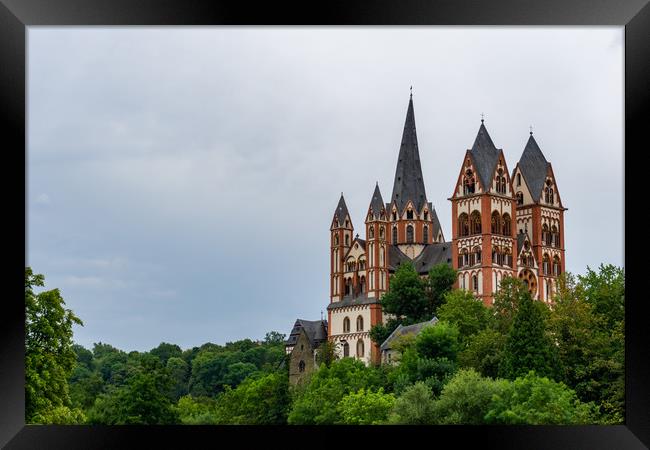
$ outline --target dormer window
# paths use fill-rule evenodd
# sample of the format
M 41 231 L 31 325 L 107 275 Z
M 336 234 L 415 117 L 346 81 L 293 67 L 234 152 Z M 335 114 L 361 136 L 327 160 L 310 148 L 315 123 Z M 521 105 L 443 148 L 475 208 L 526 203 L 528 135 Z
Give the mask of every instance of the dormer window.
M 523 205 L 524 200 L 523 198 L 523 194 L 522 192 L 518 192 L 516 195 L 517 205 Z
M 545 193 L 545 202 L 549 204 L 553 204 L 554 202 L 554 194 L 552 184 L 552 182 L 549 178 L 546 182 Z
M 393 211 L 392 214 L 392 220 L 395 221 L 397 220 L 397 216 L 396 211 Z
M 407 219 L 412 220 L 413 218 L 413 212 L 410 208 L 407 212 Z
M 496 184 L 496 189 L 497 193 L 504 194 L 506 193 L 506 179 L 503 175 L 503 171 L 502 169 L 498 169 L 496 179 L 495 178 Z
M 521 184 L 521 174 L 518 173 L 517 176 L 517 186 L 520 186 Z
M 428 220 L 429 219 L 428 215 L 428 211 L 424 211 L 424 220 Z

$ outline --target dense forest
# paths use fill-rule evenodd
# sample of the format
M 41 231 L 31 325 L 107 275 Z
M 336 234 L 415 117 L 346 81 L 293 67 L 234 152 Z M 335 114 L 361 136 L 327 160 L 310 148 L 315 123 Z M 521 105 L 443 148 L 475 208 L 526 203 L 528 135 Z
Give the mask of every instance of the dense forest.
M 95 343 L 91 350 L 73 342 L 72 324 L 84 324 L 66 305 L 57 288 L 34 293 L 34 287 L 44 287 L 44 277 L 27 268 L 25 282 L 26 322 L 26 422 L 69 424 L 570 424 L 623 424 L 624 416 L 624 270 L 608 264 L 575 277 L 570 274 L 562 275 L 552 308 L 532 298 L 519 279 L 505 278 L 490 309 L 467 292 L 450 288 L 456 274 L 442 267 L 434 268 L 427 279 L 419 278 L 412 266 L 403 263 L 391 279 L 390 292 L 382 298 L 382 308 L 397 317 L 385 325 L 372 328 L 371 337 L 380 343 L 396 326 L 438 317 L 439 323 L 424 328 L 417 336 L 408 336 L 398 341 L 399 364 L 368 366 L 353 358 L 335 359 L 332 344 L 322 346 L 317 370 L 302 384 L 290 387 L 283 334 L 271 330 L 261 342 L 246 339 L 221 345 L 211 343 L 185 350 L 166 342 L 146 352 L 126 352 L 105 343 Z

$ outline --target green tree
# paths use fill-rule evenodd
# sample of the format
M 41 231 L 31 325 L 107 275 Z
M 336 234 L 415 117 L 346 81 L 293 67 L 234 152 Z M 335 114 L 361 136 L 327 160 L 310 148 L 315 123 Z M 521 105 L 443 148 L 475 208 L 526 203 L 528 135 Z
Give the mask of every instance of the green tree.
M 415 346 L 419 357 L 428 358 L 444 357 L 455 361 L 459 346 L 458 342 L 459 336 L 459 331 L 457 326 L 443 321 L 439 321 L 434 325 L 425 325 L 418 334 L 415 340 Z
M 593 271 L 588 266 L 586 275 L 577 277 L 585 292 L 586 301 L 594 307 L 594 312 L 604 319 L 604 329 L 613 329 L 616 325 L 624 320 L 625 314 L 624 302 L 625 298 L 625 278 L 623 269 L 610 264 L 601 264 L 597 272 Z
M 499 365 L 502 360 L 507 336 L 492 328 L 487 328 L 468 338 L 466 347 L 458 354 L 458 362 L 460 367 L 467 368 L 473 368 L 486 377 L 496 378 L 499 374 Z
M 446 295 L 451 291 L 457 278 L 457 272 L 449 264 L 441 263 L 432 267 L 429 272 L 426 287 L 426 293 L 428 301 L 427 310 L 425 316 L 429 319 L 438 314 L 439 307 L 444 304 Z
M 174 400 L 178 400 L 183 396 L 188 395 L 189 368 L 187 363 L 182 358 L 176 357 L 170 357 L 167 361 L 166 366 L 169 373 L 174 382 L 174 386 L 172 388 Z
M 427 299 L 425 288 L 425 284 L 411 263 L 407 262 L 402 262 L 390 280 L 389 287 L 390 290 L 381 297 L 382 310 L 386 313 L 392 314 L 399 318 L 411 319 L 414 323 L 423 319 L 431 319 L 431 317 L 426 317 L 428 312 Z
M 276 331 L 270 331 L 265 334 L 264 343 L 268 345 L 277 345 L 284 346 L 286 335 L 278 332 Z
M 291 402 L 289 391 L 288 377 L 286 373 L 278 372 L 267 374 L 259 374 L 246 379 L 234 389 L 228 387 L 217 399 L 215 415 L 218 423 L 225 424 L 248 424 L 261 425 L 286 424 L 288 412 Z
M 320 344 L 316 353 L 316 363 L 319 365 L 323 364 L 328 367 L 337 359 L 337 343 L 329 340 L 325 340 Z
M 435 402 L 431 389 L 423 382 L 417 382 L 405 389 L 401 396 L 396 399 L 393 410 L 389 418 L 390 423 L 399 424 L 422 425 L 435 423 L 435 418 L 434 414 Z
M 485 417 L 489 410 L 493 396 L 502 392 L 507 381 L 498 380 L 496 381 L 489 378 L 484 378 L 478 373 L 472 369 L 459 370 L 449 382 L 443 388 L 440 397 L 435 403 L 434 414 L 438 423 L 443 424 L 485 424 Z
M 44 275 L 34 273 L 30 267 L 25 267 L 25 422 L 30 423 L 76 423 L 84 418 L 80 411 L 71 409 L 68 380 L 76 364 L 77 357 L 73 347 L 73 324 L 83 325 L 82 321 L 69 309 L 64 308 L 65 303 L 58 289 L 34 293 L 34 286 L 44 287 Z
M 494 301 L 492 309 L 495 319 L 495 326 L 497 330 L 505 334 L 509 332 L 511 326 L 522 299 L 529 297 L 530 295 L 526 286 L 521 280 L 513 277 L 504 277 L 500 283 L 499 288 L 494 296 Z
M 459 332 L 459 342 L 463 348 L 470 337 L 484 329 L 490 325 L 493 318 L 491 311 L 485 306 L 481 300 L 476 299 L 472 293 L 468 291 L 459 289 L 447 293 L 445 297 L 446 301 L 438 310 L 437 318 L 441 321 L 445 321 L 457 325 Z
M 147 358 L 142 360 L 142 365 L 128 377 L 126 384 L 120 387 L 114 386 L 106 393 L 99 396 L 88 413 L 88 421 L 92 424 L 120 425 L 127 424 L 173 424 L 179 422 L 178 412 L 171 400 L 169 394 L 174 385 L 174 381 L 166 369 L 157 358 Z
M 542 308 L 547 308 L 543 303 L 534 301 L 526 290 L 526 294 L 521 296 L 505 345 L 500 373 L 506 378 L 511 379 L 521 376 L 525 376 L 530 370 L 535 370 L 539 375 L 554 377 L 556 373 L 556 357 L 555 348 L 546 331 L 546 320 Z
M 163 365 L 166 365 L 168 360 L 172 357 L 181 357 L 182 353 L 181 349 L 178 345 L 163 342 L 155 348 L 149 351 L 150 354 L 158 357 Z
M 383 387 L 386 380 L 382 371 L 372 367 L 367 367 L 362 362 L 352 358 L 343 358 L 332 363 L 330 367 L 322 365 L 313 373 L 309 382 L 306 386 L 294 390 L 292 407 L 288 417 L 288 423 L 305 425 L 322 424 L 340 424 L 342 420 L 338 404 L 343 397 L 352 392 L 357 392 L 362 388 L 366 389 Z
M 186 395 L 181 397 L 178 401 L 175 409 L 176 409 L 180 423 L 184 425 L 208 425 L 219 424 L 216 411 L 216 400 L 212 398 L 206 397 L 195 398 L 190 395 Z
M 366 425 L 381 424 L 386 422 L 395 402 L 395 398 L 393 394 L 385 394 L 382 387 L 374 393 L 371 389 L 366 390 L 362 387 L 359 391 L 350 393 L 343 397 L 338 404 L 338 409 L 340 410 L 344 424 L 355 425 Z
M 569 425 L 588 424 L 596 422 L 597 413 L 594 403 L 583 404 L 577 398 L 575 392 L 562 383 L 557 383 L 545 377 L 539 377 L 532 371 L 524 377 L 520 377 L 504 385 L 502 391 L 494 396 L 489 410 L 486 416 L 487 423 L 510 424 L 528 424 L 535 425 L 546 424 Z

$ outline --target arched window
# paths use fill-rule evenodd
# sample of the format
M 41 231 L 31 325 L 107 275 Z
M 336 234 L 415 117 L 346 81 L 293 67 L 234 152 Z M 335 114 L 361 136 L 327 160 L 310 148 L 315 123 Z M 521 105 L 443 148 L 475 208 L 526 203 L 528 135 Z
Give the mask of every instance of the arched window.
M 349 235 L 346 234 L 345 237 L 345 245 L 348 246 L 349 246 Z
M 380 234 L 379 232 L 380 239 L 384 239 L 385 235 L 385 230 L 384 226 L 380 226 Z
M 349 344 L 346 342 L 348 341 L 343 341 L 343 356 L 345 357 L 349 357 Z
M 350 321 L 349 317 L 346 316 L 343 321 L 343 331 L 344 333 L 348 333 L 350 330 Z
M 428 231 L 428 226 L 425 225 L 423 228 L 423 239 L 424 243 L 428 243 L 429 238 Z
M 413 243 L 414 241 L 414 230 L 412 225 L 408 225 L 406 229 L 407 235 L 407 242 L 409 243 Z
M 510 252 L 510 249 L 506 247 L 505 249 L 504 247 L 503 258 L 503 264 L 509 267 L 512 267 L 512 256 Z
M 529 268 L 530 267 L 534 267 L 534 260 L 532 255 L 528 255 L 527 260 Z
M 561 271 L 560 264 L 560 260 L 558 256 L 556 254 L 553 259 L 553 275 L 555 276 L 559 276 Z
M 428 211 L 424 211 L 424 219 L 425 221 L 428 220 Z
M 497 211 L 493 211 L 492 215 L 491 216 L 491 233 L 494 234 L 500 234 L 501 230 L 501 223 L 500 225 L 501 219 L 499 214 Z
M 344 294 L 345 296 L 349 296 L 351 293 L 351 279 L 347 278 L 345 280 L 345 289 Z
M 550 179 L 546 180 L 545 193 L 545 202 L 549 204 L 553 204 L 554 202 L 553 190 L 552 186 L 552 182 Z
M 304 372 L 305 370 L 305 363 L 302 359 L 299 363 L 298 368 L 299 366 L 299 372 Z
M 471 233 L 474 234 L 481 234 L 481 217 L 479 212 L 475 210 L 475 211 L 472 212 L 471 217 Z
M 412 220 L 413 218 L 413 212 L 410 208 L 407 212 L 407 219 Z
M 369 239 L 373 239 L 374 237 L 374 227 L 372 224 L 369 228 L 369 234 L 368 232 L 369 238 Z
M 397 216 L 396 211 L 393 211 L 392 214 L 392 219 L 393 221 L 397 220 Z
M 380 250 L 380 266 L 384 267 L 385 256 L 385 252 L 384 247 L 381 247 Z
M 496 184 L 496 189 L 497 193 L 505 194 L 506 192 L 506 179 L 503 175 L 503 171 L 502 169 L 498 169 L 496 179 L 495 178 Z
M 362 357 L 364 356 L 364 341 L 360 339 L 360 340 L 357 341 L 357 357 L 361 358 Z
M 362 295 L 365 291 L 366 293 L 366 280 L 364 276 L 363 275 L 360 279 L 360 285 L 359 283 L 360 290 L 360 292 Z
M 392 230 L 392 242 L 393 244 L 397 244 L 398 240 L 398 235 L 397 226 L 394 226 Z
M 496 246 L 493 248 L 492 255 L 493 264 L 501 265 L 502 264 L 501 255 L 501 251 L 498 246 Z
M 462 213 L 459 217 L 458 219 L 459 229 L 459 235 L 462 236 L 468 236 L 469 234 L 469 219 L 466 213 Z
M 469 169 L 465 172 L 465 176 L 463 182 L 463 191 L 464 195 L 473 194 L 475 191 L 475 184 L 474 177 L 473 173 L 471 169 Z
M 474 259 L 475 264 L 480 264 L 481 262 L 481 248 L 477 246 L 478 247 L 475 247 L 473 252 L 475 256 Z
M 473 286 L 473 290 L 476 292 L 478 292 L 479 287 L 478 282 L 478 277 L 477 275 L 473 275 L 472 280 Z
M 550 239 L 549 228 L 547 224 L 543 224 L 542 229 L 542 243 L 547 246 L 550 246 Z
M 523 197 L 523 193 L 521 192 L 516 193 L 517 205 L 523 205 L 524 201 Z
M 360 315 L 359 315 L 356 320 L 356 330 L 359 331 L 363 331 L 363 317 Z
M 551 227 L 551 242 L 552 246 L 557 247 L 559 247 L 559 233 L 557 228 L 555 225 Z
M 511 219 L 509 215 L 510 214 L 505 213 L 503 216 L 502 226 L 502 234 L 506 236 L 510 236 L 511 234 Z
M 517 186 L 520 186 L 521 184 L 521 174 L 518 173 L 517 176 Z
M 469 265 L 469 254 L 467 249 L 463 249 L 462 254 L 462 267 Z
M 543 274 L 545 275 L 549 275 L 550 271 L 550 260 L 549 255 L 545 253 L 543 256 Z
M 337 247 L 339 244 L 339 239 L 338 234 L 334 236 L 334 243 Z

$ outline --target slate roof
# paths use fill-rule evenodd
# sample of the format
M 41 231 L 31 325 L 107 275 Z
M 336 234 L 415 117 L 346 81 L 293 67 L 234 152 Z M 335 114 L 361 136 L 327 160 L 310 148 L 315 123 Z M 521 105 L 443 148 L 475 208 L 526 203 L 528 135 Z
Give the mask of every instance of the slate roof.
M 446 263 L 451 265 L 451 242 L 444 242 L 442 243 L 438 243 L 428 244 L 418 256 L 412 261 L 415 268 L 420 274 L 428 273 L 432 267 L 440 263 Z
M 391 198 L 391 204 L 394 200 L 401 215 L 409 199 L 413 202 L 417 211 L 420 212 L 426 202 L 426 196 L 422 173 L 417 140 L 412 95 L 408 107 L 403 133 L 394 180 L 393 191 Z
M 380 212 L 384 206 L 384 202 L 377 182 L 372 197 L 370 204 L 370 208 L 372 209 L 373 217 L 377 220 L 380 216 Z
M 451 242 L 444 242 L 440 243 L 427 244 L 420 254 L 413 260 L 401 251 L 397 245 L 389 245 L 389 271 L 395 271 L 400 264 L 405 261 L 411 262 L 416 270 L 420 274 L 426 274 L 434 266 L 440 263 L 452 264 L 451 259 Z
M 533 199 L 536 203 L 539 201 L 547 174 L 547 169 L 549 164 L 531 133 L 521 157 L 518 163 L 523 176 L 531 192 Z
M 311 344 L 315 347 L 323 341 L 327 339 L 327 321 L 325 320 L 310 321 L 302 319 L 297 319 L 291 332 L 285 343 L 286 346 L 295 345 L 302 329 L 304 329 Z
M 336 309 L 341 307 L 350 306 L 370 304 L 379 303 L 379 298 L 368 298 L 366 293 L 361 294 L 357 297 L 348 296 L 339 301 L 331 302 L 327 307 L 328 310 Z
M 482 186 L 486 191 L 491 185 L 492 176 L 495 170 L 500 152 L 495 146 L 482 120 L 481 124 L 474 143 L 470 151 L 470 153 L 479 176 Z
M 403 336 L 409 334 L 418 334 L 422 329 L 426 325 L 438 323 L 438 319 L 434 316 L 432 320 L 406 326 L 399 325 L 387 339 L 381 344 L 380 349 L 382 351 L 388 350 L 392 348 L 391 346 L 398 337 Z
M 344 225 L 346 216 L 350 214 L 349 213 L 342 193 L 335 211 L 334 216 L 334 217 L 338 219 L 340 227 Z
M 436 237 L 438 233 L 438 232 L 442 230 L 441 227 L 437 214 L 434 208 L 433 209 L 431 203 L 429 206 L 429 210 L 431 211 L 432 227 L 432 236 Z M 443 233 L 443 237 L 444 239 L 444 235 Z
M 517 234 L 517 253 L 520 253 L 525 241 L 527 237 L 527 233 L 526 233 L 521 232 Z

